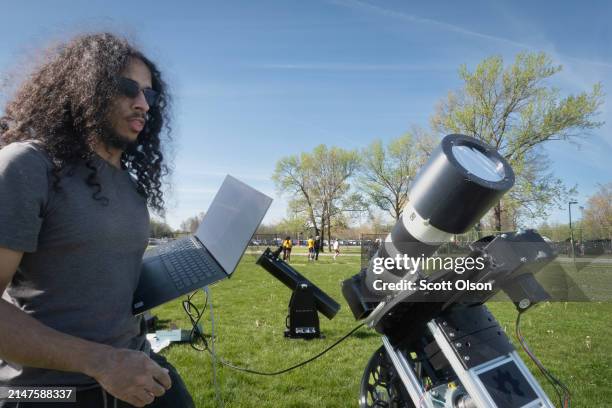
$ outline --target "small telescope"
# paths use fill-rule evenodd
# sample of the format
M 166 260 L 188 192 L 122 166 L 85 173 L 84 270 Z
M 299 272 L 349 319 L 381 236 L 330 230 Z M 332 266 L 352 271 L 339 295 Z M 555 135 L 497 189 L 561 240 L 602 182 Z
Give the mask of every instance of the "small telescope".
M 289 304 L 289 313 L 287 317 L 285 337 L 294 338 L 304 338 L 309 339 L 321 337 L 318 315 L 318 311 L 331 320 L 336 315 L 340 308 L 338 303 L 288 264 L 279 258 L 280 249 L 273 252 L 267 247 L 256 263 L 262 267 L 293 291 Z
M 396 406 L 401 407 L 460 408 L 553 407 L 552 403 L 522 361 L 504 332 L 483 303 L 500 291 L 505 291 L 521 312 L 549 296 L 534 278 L 535 273 L 554 258 L 554 252 L 535 231 L 522 231 L 484 238 L 472 244 L 468 259 L 483 258 L 483 268 L 469 270 L 459 273 L 454 270 L 440 270 L 428 275 L 419 266 L 408 272 L 395 263 L 382 261 L 407 257 L 426 259 L 433 255 L 441 244 L 450 240 L 453 235 L 467 232 L 487 213 L 514 184 L 514 173 L 507 161 L 493 148 L 471 137 L 453 134 L 445 137 L 411 184 L 407 204 L 400 219 L 379 247 L 367 266 L 358 274 L 343 282 L 343 293 L 356 319 L 362 319 L 382 335 L 383 346 L 375 352 L 365 370 L 362 382 L 360 400 L 361 407 Z M 470 281 L 478 287 L 486 284 L 489 290 L 458 290 L 458 281 Z M 449 288 L 441 291 L 419 289 L 437 286 Z M 383 289 L 405 286 L 413 289 L 395 290 Z M 384 268 L 375 272 L 375 266 Z

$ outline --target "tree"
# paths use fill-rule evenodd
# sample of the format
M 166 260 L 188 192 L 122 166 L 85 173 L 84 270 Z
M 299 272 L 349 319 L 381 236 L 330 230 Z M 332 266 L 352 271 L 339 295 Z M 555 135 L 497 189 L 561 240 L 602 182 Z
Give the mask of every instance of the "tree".
M 306 219 L 303 214 L 297 213 L 289 213 L 288 216 L 279 222 L 276 227 L 276 232 L 278 232 L 293 237 L 291 238 L 299 239 L 304 236 L 300 234 L 306 234 L 309 229 L 309 226 Z
M 612 228 L 612 182 L 608 182 L 607 184 L 599 185 L 599 190 L 589 198 L 585 207 L 582 220 L 580 224 L 584 230 L 586 236 L 590 239 L 607 239 L 611 238 Z
M 380 215 L 375 213 L 371 213 L 369 221 L 369 225 L 372 234 L 385 234 L 389 233 L 392 229 L 395 223 L 390 223 L 384 218 Z
M 172 228 L 164 222 L 160 220 L 150 219 L 150 238 L 170 238 L 174 237 L 174 234 Z
M 280 192 L 292 195 L 290 203 L 295 212 L 304 212 L 315 231 L 321 231 L 323 237 L 326 230 L 328 238 L 331 242 L 331 224 L 339 215 L 338 209 L 343 209 L 345 203 L 342 201 L 350 191 L 349 178 L 353 175 L 359 164 L 358 155 L 355 151 L 349 151 L 336 147 L 329 148 L 324 145 L 319 145 L 310 153 L 304 153 L 283 158 L 277 162 L 273 178 L 277 188 Z
M 268 224 L 263 224 L 263 223 L 258 226 L 255 235 L 272 235 L 276 234 L 279 230 L 277 224 L 272 223 Z
M 190 232 L 191 233 L 195 233 L 198 227 L 202 221 L 206 213 L 202 212 L 201 211 L 198 215 L 190 217 L 182 222 L 181 221 L 180 227 L 182 231 Z
M 550 224 L 545 222 L 538 226 L 537 231 L 543 236 L 547 237 L 555 242 L 561 242 L 569 240 L 570 234 L 569 224 L 553 223 Z
M 494 207 L 493 213 L 496 231 L 502 229 L 502 212 L 511 208 L 522 209 L 530 203 L 538 208 L 533 214 L 539 216 L 546 213 L 547 208 L 554 204 L 559 192 L 566 195 L 572 193 L 544 167 L 535 165 L 534 160 L 543 158 L 544 154 L 540 148 L 543 143 L 554 140 L 576 140 L 588 130 L 600 127 L 603 123 L 592 120 L 603 102 L 603 97 L 600 83 L 595 84 L 590 93 L 585 92 L 561 98 L 559 90 L 546 85 L 545 81 L 560 71 L 563 67 L 554 65 L 545 53 L 522 53 L 517 55 L 513 64 L 504 69 L 502 57 L 491 57 L 483 60 L 472 73 L 464 66 L 460 67 L 459 74 L 464 83 L 463 88 L 456 93 L 451 92 L 437 107 L 436 113 L 432 119 L 432 127 L 439 133 L 463 133 L 481 140 L 497 149 L 509 162 L 515 171 L 517 181 L 515 190 Z
M 381 140 L 376 140 L 367 148 L 362 151 L 362 165 L 359 172 L 358 187 L 365 195 L 367 201 L 376 207 L 390 214 L 395 220 L 399 220 L 408 198 L 409 185 L 419 169 L 424 163 L 435 145 L 434 139 L 422 133 L 415 136 L 410 132 L 398 138 L 391 140 L 385 148 Z
M 568 187 L 550 171 L 550 159 L 539 151 L 535 150 L 528 153 L 526 160 L 513 166 L 515 173 L 519 175 L 516 179 L 515 184 L 503 201 L 503 212 L 496 207 L 489 216 L 485 228 L 499 230 L 498 225 L 505 230 L 511 230 L 519 228 L 525 219 L 541 219 L 546 218 L 548 209 L 552 204 L 562 208 L 577 194 L 576 187 Z
M 291 195 L 291 200 L 289 204 L 294 207 L 296 213 L 303 211 L 307 213 L 307 217 L 316 229 L 317 227 L 317 220 L 315 216 L 315 207 L 318 203 L 318 197 L 315 196 L 312 180 L 314 177 L 312 160 L 306 152 L 301 154 L 282 158 L 277 162 L 275 171 L 272 177 L 277 189 L 281 193 L 285 193 Z

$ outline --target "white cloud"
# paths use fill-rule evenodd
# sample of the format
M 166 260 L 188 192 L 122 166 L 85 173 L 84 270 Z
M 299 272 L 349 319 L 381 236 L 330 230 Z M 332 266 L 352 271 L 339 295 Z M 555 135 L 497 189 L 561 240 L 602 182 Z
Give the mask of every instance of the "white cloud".
M 546 52 L 553 53 L 565 59 L 569 59 L 583 64 L 587 64 L 608 69 L 612 68 L 612 62 L 586 59 L 573 57 L 556 53 L 554 49 L 548 49 L 531 44 L 502 37 L 483 33 L 467 29 L 460 26 L 432 19 L 417 16 L 381 7 L 358 0 L 329 0 L 334 4 L 380 15 L 409 22 L 437 27 L 443 30 L 472 37 L 504 44 L 518 48 L 533 51 L 545 50 Z
M 414 23 L 433 25 L 439 28 L 456 33 L 488 40 L 505 43 L 520 48 L 532 48 L 527 44 L 501 37 L 485 34 L 470 30 L 464 28 L 456 25 L 427 18 L 420 17 L 381 7 L 357 0 L 331 0 L 332 3 L 350 8 L 357 9 L 381 15 Z

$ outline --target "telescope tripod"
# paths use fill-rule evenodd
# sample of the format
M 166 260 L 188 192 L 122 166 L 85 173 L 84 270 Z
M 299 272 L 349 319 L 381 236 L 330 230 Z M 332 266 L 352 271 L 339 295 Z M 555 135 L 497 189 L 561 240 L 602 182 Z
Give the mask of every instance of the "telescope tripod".
M 404 336 L 395 333 L 391 336 L 383 335 L 383 344 L 372 356 L 362 376 L 360 395 L 360 408 L 378 407 L 409 408 L 413 407 L 442 408 L 515 408 L 554 407 L 539 384 L 522 361 L 502 329 L 484 305 L 470 306 L 458 305 L 421 326 L 420 335 L 416 335 L 414 330 Z

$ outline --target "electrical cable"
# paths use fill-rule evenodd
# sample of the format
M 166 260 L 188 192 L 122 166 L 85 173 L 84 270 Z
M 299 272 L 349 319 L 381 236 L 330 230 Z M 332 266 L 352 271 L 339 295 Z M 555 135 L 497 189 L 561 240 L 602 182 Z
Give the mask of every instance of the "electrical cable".
M 199 326 L 199 322 L 202 317 L 207 306 L 210 295 L 208 286 L 203 289 L 205 296 L 204 306 L 201 313 L 192 301 L 192 298 L 196 295 L 198 291 L 195 291 L 188 295 L 186 300 L 183 303 L 183 308 L 189 317 L 192 323 L 192 328 L 190 332 L 190 344 L 193 349 L 200 351 L 207 350 L 208 344 L 200 330 Z M 217 380 L 216 363 L 214 351 L 214 340 L 213 342 L 212 361 L 213 379 L 213 383 L 215 390 L 215 397 L 220 408 L 224 406 L 220 391 L 220 387 Z M 198 348 L 193 339 L 199 336 L 204 340 L 205 348 Z M 213 319 L 213 308 L 212 303 L 210 304 L 211 322 Z M 214 338 L 214 322 L 211 329 L 211 338 Z
M 207 348 L 207 343 L 204 337 L 203 333 L 201 333 L 198 325 L 205 311 L 208 304 L 208 292 L 204 291 L 206 296 L 204 302 L 204 306 L 201 312 L 199 310 L 191 300 L 195 295 L 199 291 L 195 291 L 188 295 L 186 300 L 182 302 L 183 308 L 190 320 L 192 324 L 192 328 L 190 332 L 190 343 L 191 347 L 198 351 L 205 351 L 206 348 L 198 348 L 198 347 L 193 339 L 201 338 L 204 342 Z
M 560 407 L 566 407 L 559 389 L 557 387 L 561 384 L 561 387 L 565 387 L 550 373 L 530 350 L 524 338 L 520 329 L 520 318 L 522 314 L 521 312 L 518 313 L 515 329 L 517 338 L 523 349 L 536 365 L 540 371 L 549 382 L 552 386 L 556 394 L 559 399 Z
M 559 399 L 560 407 L 565 408 L 571 408 L 571 394 L 567 386 L 564 384 L 551 373 L 546 368 L 529 348 L 527 343 L 520 330 L 520 318 L 523 312 L 518 312 L 515 328 L 515 333 L 518 340 L 526 354 L 527 354 L 536 365 L 540 371 L 551 384 L 556 394 Z M 560 394 L 562 390 L 563 395 Z
M 208 345 L 208 341 L 198 326 L 208 302 L 208 294 L 201 313 L 191 300 L 195 292 L 188 296 L 187 300 L 183 301 L 183 307 L 192 324 L 192 329 L 190 333 L 190 344 L 195 350 L 202 351 L 207 351 L 212 357 L 217 359 L 221 364 L 230 368 L 247 373 L 265 376 L 273 376 L 282 374 L 298 368 L 307 364 L 320 357 L 349 337 L 359 329 L 364 326 L 364 322 L 358 325 L 338 340 L 316 355 L 308 359 L 290 367 L 278 371 L 270 372 L 263 372 L 242 367 L 237 366 L 215 355 Z M 204 346 L 198 346 L 197 343 L 198 340 L 202 342 Z
M 277 371 L 273 372 L 262 372 L 242 367 L 236 366 L 228 362 L 221 358 L 218 358 L 220 363 L 228 367 L 236 370 L 258 375 L 267 376 L 273 376 L 282 374 L 290 371 L 305 365 L 311 362 L 320 357 L 329 351 L 350 336 L 364 325 L 363 323 L 354 328 L 341 338 L 331 345 L 316 355 L 302 362 L 295 365 L 282 370 Z

